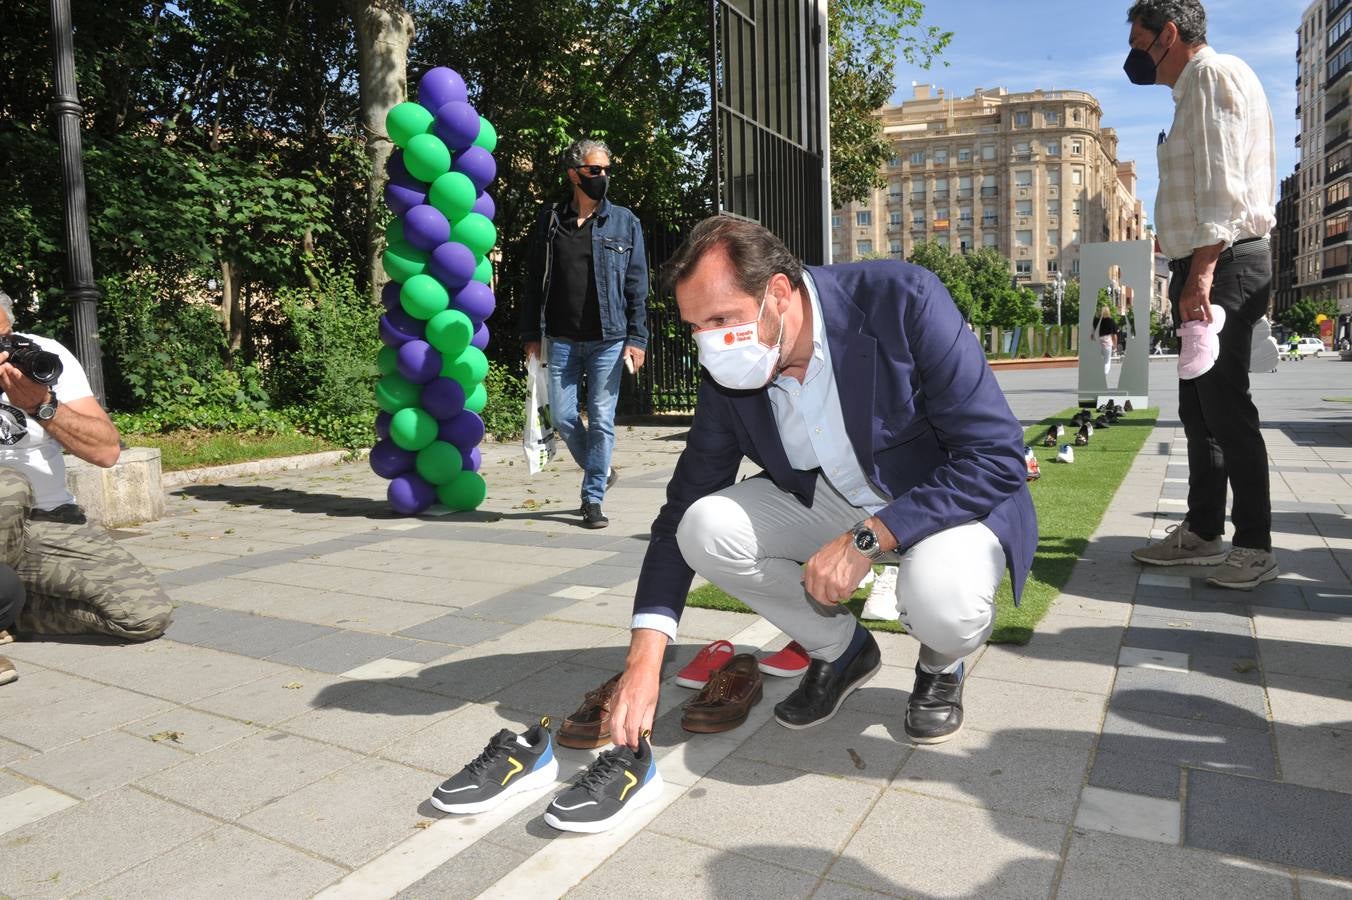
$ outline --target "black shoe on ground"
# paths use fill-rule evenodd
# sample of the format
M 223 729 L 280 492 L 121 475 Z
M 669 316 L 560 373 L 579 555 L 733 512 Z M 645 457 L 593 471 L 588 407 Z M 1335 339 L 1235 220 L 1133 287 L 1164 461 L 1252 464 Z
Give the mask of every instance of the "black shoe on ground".
M 1074 440 L 1074 444 L 1077 446 L 1086 446 L 1089 442 L 1089 433 L 1087 425 L 1081 425 L 1081 426 Z
M 549 720 L 546 716 L 540 723 L 519 736 L 506 728 L 494 736 L 483 752 L 460 771 L 436 788 L 431 798 L 432 805 L 441 811 L 458 814 L 472 814 L 488 811 L 513 795 L 545 787 L 555 781 L 559 767 L 554 752 L 549 730 Z
M 609 523 L 607 518 L 602 511 L 601 504 L 593 502 L 584 502 L 582 509 L 583 521 L 584 528 L 598 529 L 607 527 Z
M 906 711 L 904 725 L 906 733 L 917 744 L 936 744 L 948 740 L 961 729 L 963 721 L 962 694 L 965 666 L 964 662 L 955 673 L 947 674 L 933 674 L 923 671 L 917 663 L 916 678 Z
M 655 763 L 646 731 L 641 738 L 637 752 L 626 746 L 616 747 L 601 754 L 571 787 L 554 798 L 543 816 L 545 823 L 558 830 L 587 833 L 596 833 L 610 830 L 622 822 L 633 810 L 660 798 L 664 785 Z
M 872 634 L 868 634 L 866 642 L 843 673 L 838 674 L 830 662 L 813 659 L 797 688 L 774 708 L 775 719 L 782 725 L 792 729 L 805 729 L 825 722 L 833 717 L 849 694 L 866 683 L 879 671 L 881 664 L 880 650 Z

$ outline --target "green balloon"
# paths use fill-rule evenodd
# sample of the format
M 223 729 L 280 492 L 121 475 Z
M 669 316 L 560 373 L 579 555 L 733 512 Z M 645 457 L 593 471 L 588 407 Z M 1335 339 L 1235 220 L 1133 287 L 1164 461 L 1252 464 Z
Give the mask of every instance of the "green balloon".
M 444 143 L 436 135 L 424 133 L 412 136 L 405 149 L 404 162 L 407 169 L 414 178 L 427 182 L 432 182 L 449 171 L 451 161 L 451 153 Z
M 404 237 L 403 222 L 401 218 L 396 216 L 387 225 L 385 229 L 386 244 L 388 246 L 404 242 Z
M 456 359 L 444 358 L 441 375 L 455 379 L 465 390 L 468 397 L 476 386 L 485 379 L 488 369 L 488 361 L 484 353 L 477 347 L 469 346 Z
M 401 409 L 393 414 L 390 424 L 390 438 L 400 448 L 411 451 L 420 451 L 436 440 L 438 427 L 435 419 L 424 410 L 415 406 Z
M 461 473 L 463 466 L 463 458 L 457 447 L 445 441 L 435 440 L 417 453 L 415 468 L 418 474 L 433 485 L 442 485 L 451 482 Z
M 420 320 L 428 320 L 448 308 L 449 298 L 446 290 L 437 279 L 430 275 L 421 273 L 412 276 L 404 283 L 400 291 L 400 299 L 403 309 L 411 316 Z
M 388 246 L 381 257 L 386 272 L 392 280 L 402 284 L 415 275 L 420 274 L 425 270 L 430 254 L 413 247 L 405 239 Z
M 473 275 L 473 280 L 478 281 L 486 285 L 492 285 L 493 267 L 491 262 L 486 256 L 479 261 Z
M 375 392 L 378 406 L 384 411 L 393 414 L 403 409 L 417 406 L 422 389 L 397 373 L 391 373 L 383 376 L 377 384 Z
M 479 473 L 471 471 L 463 471 L 453 480 L 437 488 L 437 495 L 442 504 L 453 510 L 465 511 L 477 508 L 486 498 L 487 488 L 486 483 Z
M 473 184 L 467 176 L 459 172 L 447 172 L 436 179 L 431 185 L 428 195 L 428 203 L 443 213 L 452 224 L 461 220 L 470 212 L 477 198 L 477 193 Z
M 387 346 L 382 346 L 377 355 L 377 367 L 381 374 L 385 376 L 391 375 L 397 371 L 397 362 L 398 354 L 395 348 Z
M 482 413 L 487 401 L 487 393 L 483 383 L 479 383 L 467 397 L 464 408 L 476 413 Z
M 480 115 L 480 132 L 473 145 L 483 148 L 490 153 L 494 152 L 497 144 L 498 136 L 495 129 L 489 121 Z
M 467 246 L 479 258 L 484 257 L 497 241 L 497 230 L 491 220 L 479 213 L 471 212 L 453 226 L 451 239 Z
M 394 143 L 402 148 L 406 148 L 413 137 L 427 132 L 434 122 L 434 115 L 419 104 L 411 102 L 402 102 L 391 108 L 387 115 L 386 122 L 387 132 Z
M 444 359 L 456 359 L 469 345 L 475 329 L 470 319 L 460 310 L 446 309 L 429 319 L 426 329 L 426 340 L 443 355 Z

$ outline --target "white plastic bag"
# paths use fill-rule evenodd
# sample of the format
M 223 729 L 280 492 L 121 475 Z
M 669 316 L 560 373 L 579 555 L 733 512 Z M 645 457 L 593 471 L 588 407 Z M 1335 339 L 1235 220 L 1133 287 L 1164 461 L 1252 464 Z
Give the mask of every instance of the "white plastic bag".
M 533 475 L 541 471 L 557 454 L 557 435 L 552 423 L 549 404 L 548 373 L 539 354 L 527 360 L 527 395 L 525 407 L 525 422 L 523 447 L 529 474 Z

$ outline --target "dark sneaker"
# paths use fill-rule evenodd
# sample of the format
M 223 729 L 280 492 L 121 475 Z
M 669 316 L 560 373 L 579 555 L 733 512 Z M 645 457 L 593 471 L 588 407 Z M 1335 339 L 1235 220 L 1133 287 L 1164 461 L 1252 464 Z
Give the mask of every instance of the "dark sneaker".
M 1090 436 L 1089 425 L 1085 424 L 1080 427 L 1074 440 L 1075 446 L 1086 446 L 1089 442 Z
M 1133 411 L 1134 408 L 1131 400 L 1129 398 L 1125 403 L 1123 407 L 1123 411 L 1128 413 Z
M 19 677 L 17 670 L 12 662 L 6 657 L 0 656 L 0 685 L 8 684 L 14 681 Z
M 659 798 L 664 787 L 648 740 L 649 732 L 645 731 L 640 739 L 637 753 L 626 746 L 617 747 L 601 754 L 570 788 L 561 793 L 551 802 L 544 815 L 545 823 L 558 830 L 574 832 L 595 833 L 609 830 L 620 824 L 633 810 Z
M 593 502 L 584 502 L 582 509 L 584 527 L 594 529 L 598 529 L 607 527 L 609 523 L 607 518 L 602 511 L 601 504 Z
M 962 694 L 965 666 L 964 662 L 955 673 L 947 674 L 934 674 L 926 672 L 917 664 L 915 681 L 905 714 L 904 727 L 907 734 L 917 744 L 937 744 L 948 740 L 961 729 L 963 721 Z
M 538 724 L 519 736 L 506 728 L 494 736 L 482 753 L 459 772 L 436 788 L 431 798 L 432 805 L 446 813 L 469 814 L 488 811 L 513 795 L 540 789 L 554 783 L 558 774 L 558 761 L 554 754 L 548 726 L 550 720 L 546 717 Z
M 872 635 L 868 633 L 866 642 L 844 672 L 838 674 L 830 662 L 813 659 L 798 687 L 774 708 L 775 719 L 782 725 L 792 729 L 804 729 L 823 723 L 833 717 L 848 695 L 871 679 L 881 667 L 880 649 Z
M 1042 442 L 1043 446 L 1048 447 L 1053 447 L 1057 446 L 1058 430 L 1056 426 L 1051 426 L 1043 437 Z
M 1207 541 L 1192 531 L 1186 518 L 1181 522 L 1168 528 L 1165 539 L 1133 551 L 1131 555 L 1136 561 L 1146 564 L 1160 566 L 1189 565 L 1211 565 L 1227 561 L 1227 554 L 1223 551 L 1220 536 Z
M 1207 583 L 1219 587 L 1243 590 L 1251 590 L 1263 583 L 1277 578 L 1278 574 L 1275 553 L 1261 549 L 1233 547 L 1222 563 L 1207 579 Z

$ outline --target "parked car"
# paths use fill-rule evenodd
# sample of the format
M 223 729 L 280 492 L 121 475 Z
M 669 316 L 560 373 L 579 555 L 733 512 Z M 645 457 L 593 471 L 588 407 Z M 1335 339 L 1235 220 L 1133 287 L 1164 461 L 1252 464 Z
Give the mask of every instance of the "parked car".
M 1324 341 L 1320 338 L 1310 337 L 1299 338 L 1297 346 L 1297 353 L 1301 356 L 1311 356 L 1319 357 L 1325 349 Z

